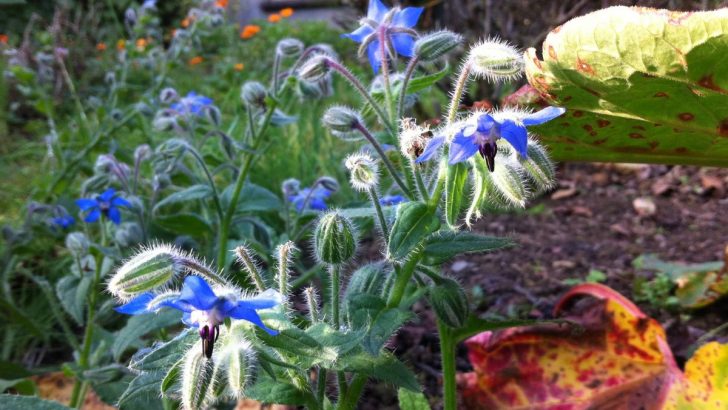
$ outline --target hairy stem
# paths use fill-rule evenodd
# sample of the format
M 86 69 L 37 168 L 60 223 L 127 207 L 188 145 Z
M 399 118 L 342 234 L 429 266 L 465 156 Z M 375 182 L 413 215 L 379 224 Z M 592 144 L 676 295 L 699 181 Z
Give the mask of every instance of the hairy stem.
M 410 60 L 408 64 L 401 84 L 401 88 L 399 96 L 398 109 L 398 118 L 402 118 L 405 114 L 405 101 L 407 93 L 406 91 L 409 82 L 419 61 L 418 57 L 414 55 Z
M 441 348 L 441 356 L 443 387 L 443 406 L 444 410 L 457 410 L 457 405 L 456 369 L 455 362 L 455 341 L 448 327 L 438 319 L 437 324 Z
M 357 122 L 354 127 L 357 130 L 367 139 L 377 152 L 383 162 L 396 183 L 410 200 L 414 198 L 411 192 L 402 180 L 394 166 L 388 158 L 381 145 L 363 124 Z

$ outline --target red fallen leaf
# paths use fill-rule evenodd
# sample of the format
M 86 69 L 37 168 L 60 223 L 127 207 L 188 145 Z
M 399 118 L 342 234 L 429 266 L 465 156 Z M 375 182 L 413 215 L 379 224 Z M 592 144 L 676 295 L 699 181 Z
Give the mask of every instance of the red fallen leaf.
M 545 410 L 630 409 L 728 409 L 728 346 L 713 342 L 702 346 L 688 362 L 684 373 L 680 371 L 667 344 L 664 330 L 657 321 L 647 316 L 629 300 L 606 286 L 590 283 L 574 287 L 561 298 L 554 310 L 554 315 L 558 315 L 579 296 L 590 296 L 598 300 L 586 307 L 580 307 L 578 316 L 566 317 L 582 326 L 582 331 L 576 334 L 573 327 L 548 324 L 482 333 L 466 341 L 470 359 L 475 371 L 459 375 L 459 383 L 463 402 L 468 409 L 540 409 Z
M 503 99 L 503 106 L 520 107 L 525 107 L 542 108 L 548 106 L 548 103 L 534 87 L 529 84 L 526 84 L 517 90 Z

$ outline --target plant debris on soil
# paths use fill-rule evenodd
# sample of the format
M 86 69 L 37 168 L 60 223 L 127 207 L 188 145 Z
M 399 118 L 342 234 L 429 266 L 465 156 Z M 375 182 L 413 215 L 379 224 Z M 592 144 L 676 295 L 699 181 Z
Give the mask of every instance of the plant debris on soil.
M 478 313 L 498 317 L 549 318 L 555 302 L 571 285 L 569 280 L 584 280 L 592 269 L 606 273 L 604 283 L 634 301 L 634 282 L 639 278 L 650 279 L 654 272 L 641 271 L 632 266 L 632 261 L 644 254 L 655 254 L 666 262 L 699 263 L 722 260 L 728 239 L 725 228 L 728 224 L 728 170 L 677 166 L 618 164 L 565 164 L 558 171 L 559 187 L 532 203 L 524 212 L 485 216 L 474 228 L 478 232 L 515 238 L 519 245 L 512 249 L 491 253 L 460 256 L 446 266 L 446 271 L 462 283 Z M 414 308 L 419 318 L 401 329 L 390 345 L 413 369 L 427 377 L 422 381 L 428 398 L 439 397 L 441 387 L 438 346 L 434 316 L 428 306 L 421 303 Z M 669 343 L 679 362 L 684 363 L 696 341 L 707 332 L 721 325 L 728 316 L 728 305 L 725 298 L 703 309 L 667 311 L 646 303 L 637 303 L 644 312 L 658 320 L 667 331 Z M 397 398 L 392 392 L 371 383 L 359 409 L 397 409 Z M 471 371 L 464 346 L 459 346 L 457 363 L 458 371 Z M 441 408 L 441 403 L 433 400 L 433 409 Z

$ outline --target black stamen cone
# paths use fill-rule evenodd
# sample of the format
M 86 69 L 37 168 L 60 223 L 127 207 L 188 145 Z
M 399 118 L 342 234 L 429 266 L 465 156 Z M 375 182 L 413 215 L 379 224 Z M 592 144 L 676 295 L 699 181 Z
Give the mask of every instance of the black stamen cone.
M 485 159 L 487 166 L 490 172 L 493 172 L 495 164 L 494 160 L 497 153 L 497 149 L 495 143 L 486 143 L 479 147 L 479 152 L 481 156 Z
M 214 344 L 217 339 L 219 335 L 219 326 L 214 326 L 211 330 L 209 326 L 205 325 L 204 327 L 200 329 L 199 333 L 202 340 L 202 344 L 203 354 L 209 359 L 213 355 Z

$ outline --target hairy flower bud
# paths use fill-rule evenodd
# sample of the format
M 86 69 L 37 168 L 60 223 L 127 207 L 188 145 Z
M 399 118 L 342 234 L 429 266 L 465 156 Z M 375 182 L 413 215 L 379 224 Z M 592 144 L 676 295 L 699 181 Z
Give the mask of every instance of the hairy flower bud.
M 175 115 L 169 110 L 162 110 L 158 111 L 153 120 L 152 123 L 153 128 L 158 131 L 168 131 L 174 128 L 177 120 Z
M 370 155 L 363 153 L 349 155 L 345 161 L 346 168 L 351 172 L 350 181 L 353 188 L 362 192 L 366 192 L 378 185 L 379 179 L 379 171 L 377 163 Z
M 324 76 L 330 72 L 329 62 L 332 57 L 322 54 L 317 54 L 306 61 L 298 71 L 298 77 L 302 80 L 309 82 L 315 82 L 321 80 Z
M 241 338 L 235 338 L 231 337 L 217 360 L 215 373 L 224 373 L 227 384 L 231 394 L 234 398 L 240 398 L 244 396 L 245 389 L 252 379 L 252 370 L 254 369 L 256 359 L 255 352 L 247 341 Z M 214 378 L 219 380 L 220 376 Z M 239 333 L 234 331 L 232 333 Z
M 147 144 L 142 144 L 137 147 L 134 152 L 134 157 L 135 163 L 139 163 L 147 160 L 151 158 L 152 154 L 151 147 Z
M 246 246 L 241 245 L 236 248 L 234 252 L 237 260 L 243 265 L 251 280 L 255 285 L 259 292 L 264 292 L 267 288 L 261 274 L 261 270 L 256 260 L 254 259 L 253 252 Z
M 203 112 L 205 117 L 210 123 L 216 127 L 219 127 L 221 123 L 221 113 L 218 107 L 212 105 L 208 105 L 203 108 Z
M 456 281 L 444 277 L 440 282 L 428 289 L 428 300 L 437 316 L 441 320 L 450 327 L 461 327 L 465 322 L 469 313 L 469 307 L 466 294 L 463 289 Z
M 213 361 L 205 357 L 202 351 L 201 342 L 192 346 L 185 355 L 182 370 L 182 383 L 181 396 L 183 408 L 189 410 L 195 410 L 203 408 L 212 400 L 213 396 L 214 366 Z
M 265 107 L 266 103 L 265 102 L 267 95 L 267 91 L 265 87 L 259 82 L 252 81 L 244 83 L 241 89 L 241 98 L 245 104 L 247 108 L 257 109 Z
M 338 182 L 335 178 L 328 176 L 323 176 L 316 180 L 315 185 L 320 185 L 325 188 L 332 193 L 339 191 L 340 186 Z
M 66 236 L 65 243 L 66 248 L 68 249 L 75 258 L 79 258 L 87 254 L 89 247 L 89 242 L 88 238 L 84 233 L 80 232 L 71 232 Z
M 300 190 L 300 181 L 294 178 L 290 178 L 285 180 L 284 180 L 281 186 L 281 190 L 286 198 L 297 194 Z
M 311 287 L 307 287 L 304 291 L 304 295 L 306 300 L 307 309 L 309 313 L 309 320 L 313 323 L 317 323 L 320 319 L 319 306 L 319 299 L 318 294 L 315 288 Z
M 290 241 L 278 246 L 277 251 L 277 278 L 280 294 L 285 298 L 287 297 L 289 289 L 289 266 L 291 266 L 293 254 L 297 249 L 294 242 Z
M 163 89 L 160 93 L 159 97 L 160 101 L 164 104 L 169 104 L 173 102 L 174 101 L 178 100 L 179 96 L 177 92 L 174 88 L 168 87 Z
M 446 30 L 442 30 L 421 36 L 415 43 L 414 48 L 414 54 L 418 57 L 420 61 L 428 62 L 433 61 L 447 54 L 459 45 L 462 41 L 462 36 L 453 32 Z
M 276 53 L 282 57 L 293 58 L 298 57 L 303 52 L 304 48 L 304 44 L 299 40 L 295 38 L 286 38 L 279 41 L 276 48 Z
M 364 138 L 357 130 L 357 126 L 363 123 L 363 121 L 359 112 L 344 106 L 333 106 L 326 111 L 322 117 L 322 121 L 325 127 L 329 129 L 333 135 L 347 141 L 354 141 Z
M 500 195 L 509 205 L 524 208 L 528 196 L 528 192 L 523 180 L 522 169 L 516 161 L 505 161 L 496 162 L 494 170 L 491 174 L 491 178 L 490 182 Z
M 549 156 L 544 146 L 531 138 L 528 143 L 527 152 L 527 158 L 519 158 L 521 166 L 524 168 L 526 174 L 532 182 L 539 193 L 553 188 L 556 182 L 554 165 Z
M 338 211 L 330 211 L 321 216 L 316 227 L 314 234 L 314 246 L 316 255 L 319 260 L 326 263 L 334 265 L 345 263 L 353 257 L 356 251 L 357 242 L 355 230 L 352 223 Z
M 521 73 L 524 65 L 522 55 L 520 51 L 506 42 L 495 39 L 486 40 L 472 47 L 467 57 L 467 62 L 470 66 L 473 73 L 480 77 L 488 79 L 492 81 L 508 81 L 518 77 Z

